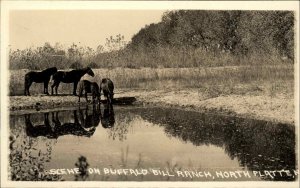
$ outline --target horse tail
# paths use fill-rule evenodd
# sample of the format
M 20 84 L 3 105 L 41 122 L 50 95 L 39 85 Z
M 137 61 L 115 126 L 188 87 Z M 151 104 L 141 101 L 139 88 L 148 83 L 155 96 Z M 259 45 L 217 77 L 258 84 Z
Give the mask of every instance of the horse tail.
M 26 91 L 27 87 L 26 88 L 27 83 L 26 79 L 26 75 L 25 74 L 24 83 L 24 93 L 25 97 L 27 93 Z
M 29 90 L 28 86 L 30 81 L 30 72 L 26 74 L 25 73 L 24 80 L 24 95 L 27 95 L 27 90 Z

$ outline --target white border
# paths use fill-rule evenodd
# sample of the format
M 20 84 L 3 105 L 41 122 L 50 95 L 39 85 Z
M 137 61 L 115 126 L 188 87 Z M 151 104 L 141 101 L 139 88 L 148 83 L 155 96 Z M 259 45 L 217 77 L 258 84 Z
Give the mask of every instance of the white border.
M 7 171 L 8 161 L 8 152 L 7 148 L 8 140 L 8 127 L 9 123 L 8 118 L 9 113 L 8 108 L 8 63 L 4 63 L 8 60 L 9 11 L 14 10 L 39 10 L 43 9 L 62 10 L 82 10 L 119 9 L 153 10 L 197 9 L 218 10 L 292 10 L 296 12 L 296 35 L 295 42 L 296 47 L 295 80 L 295 109 L 296 119 L 295 123 L 296 127 L 297 143 L 299 147 L 299 120 L 298 116 L 299 112 L 299 52 L 299 1 L 196 1 L 198 2 L 190 1 L 112 1 L 59 1 L 1 1 L 1 88 L 1 125 L 0 129 L 1 133 L 1 187 L 89 187 L 175 187 L 260 187 L 299 187 L 299 177 L 297 182 L 208 182 L 83 182 L 16 182 L 8 181 Z M 299 155 L 299 149 L 295 152 Z

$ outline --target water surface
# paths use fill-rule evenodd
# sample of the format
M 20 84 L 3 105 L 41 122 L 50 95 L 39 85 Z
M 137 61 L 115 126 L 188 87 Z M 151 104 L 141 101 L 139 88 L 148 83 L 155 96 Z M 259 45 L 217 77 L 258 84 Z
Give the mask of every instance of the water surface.
M 292 173 L 296 169 L 295 154 L 295 131 L 292 125 L 232 117 L 221 116 L 213 114 L 204 114 L 176 109 L 153 107 L 125 107 L 115 106 L 111 108 L 101 105 L 100 109 L 96 106 L 83 106 L 73 109 L 17 115 L 10 115 L 10 168 L 12 180 L 63 180 L 110 181 L 258 181 L 292 181 L 296 179 L 295 175 L 281 172 L 278 170 L 287 170 Z M 277 171 L 271 174 L 267 172 Z M 80 169 L 78 173 L 75 169 Z

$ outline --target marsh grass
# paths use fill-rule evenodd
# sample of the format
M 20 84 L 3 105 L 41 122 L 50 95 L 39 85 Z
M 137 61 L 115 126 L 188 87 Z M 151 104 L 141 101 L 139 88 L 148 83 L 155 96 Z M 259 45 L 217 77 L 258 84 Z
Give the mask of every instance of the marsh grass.
M 120 90 L 127 89 L 154 90 L 162 89 L 171 90 L 177 90 L 193 88 L 205 93 L 211 97 L 216 97 L 220 95 L 241 94 L 263 92 L 272 96 L 282 93 L 289 94 L 293 94 L 294 80 L 294 65 L 290 64 L 278 64 L 274 65 L 268 65 L 236 66 L 214 67 L 180 68 L 145 68 L 135 69 L 125 68 L 103 69 L 93 69 L 95 76 L 91 77 L 87 75 L 81 78 L 100 83 L 101 79 L 107 77 L 114 81 L 116 93 Z M 24 75 L 30 70 L 11 70 L 10 74 L 9 95 L 23 95 L 24 89 Z M 73 88 L 73 84 L 67 84 L 61 83 L 58 90 L 59 94 L 71 94 Z M 43 84 L 33 83 L 30 89 L 31 94 L 37 94 L 43 92 Z M 50 93 L 51 91 L 51 80 L 48 87 Z

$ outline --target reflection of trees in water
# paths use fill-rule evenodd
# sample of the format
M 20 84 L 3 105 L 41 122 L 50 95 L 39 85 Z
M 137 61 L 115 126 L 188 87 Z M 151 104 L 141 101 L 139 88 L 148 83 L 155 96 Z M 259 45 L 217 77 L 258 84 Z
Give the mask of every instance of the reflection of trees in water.
M 295 131 L 292 125 L 278 123 L 278 124 L 265 121 L 247 119 L 205 114 L 201 114 L 196 112 L 190 112 L 173 109 L 174 110 L 166 109 L 154 108 L 148 110 L 147 113 L 141 113 L 141 115 L 144 119 L 164 127 L 166 134 L 180 139 L 185 142 L 191 142 L 195 145 L 207 145 L 212 144 L 221 147 L 223 147 L 231 159 L 237 158 L 242 166 L 246 166 L 251 170 L 268 170 L 295 169 Z M 277 176 L 274 180 L 294 180 L 294 177 L 283 177 Z
M 44 142 L 46 151 L 44 151 L 37 146 L 41 140 L 36 138 L 25 137 L 18 134 L 11 134 L 9 143 L 10 142 L 9 146 L 10 150 L 9 159 L 10 175 L 10 179 L 14 181 L 45 181 L 60 180 L 62 176 L 56 175 L 51 175 L 46 173 L 45 170 L 44 164 L 51 159 L 52 145 L 56 142 L 52 140 L 48 140 Z
M 148 109 L 131 109 L 122 113 L 119 112 L 117 117 L 113 114 L 115 121 L 113 126 L 109 126 L 107 130 L 110 138 L 114 140 L 118 138 L 121 142 L 125 140 L 134 120 L 141 117 L 145 120 L 164 127 L 164 131 L 168 136 L 175 137 L 185 142 L 190 142 L 197 146 L 202 145 L 208 145 L 212 144 L 224 148 L 231 159 L 237 159 L 242 166 L 246 166 L 250 170 L 270 170 L 295 169 L 295 132 L 294 127 L 286 124 L 277 124 L 264 121 L 229 117 L 214 115 L 202 114 L 195 112 L 188 112 L 180 110 L 159 108 L 152 108 Z M 13 180 L 34 180 L 41 177 L 35 175 L 35 167 L 43 170 L 43 166 L 39 167 L 39 163 L 43 165 L 45 162 L 51 158 L 51 153 L 43 152 L 39 153 L 38 147 L 29 142 L 33 142 L 46 143 L 50 144 L 45 148 L 50 148 L 55 140 L 51 141 L 44 137 L 32 138 L 25 135 L 17 119 L 13 119 L 10 123 L 11 127 L 11 135 L 14 135 L 11 144 L 10 164 Z M 45 120 L 44 114 L 37 116 L 32 116 L 31 121 L 42 124 Z M 63 113 L 59 118 L 60 125 L 57 122 L 57 127 L 64 124 L 63 122 L 70 122 L 70 118 Z M 77 117 L 79 123 L 89 122 L 81 118 L 78 118 L 79 111 L 76 111 L 71 119 L 75 120 Z M 273 180 L 294 180 L 294 177 L 277 177 Z M 127 164 L 126 153 L 127 152 L 123 152 L 123 163 L 121 158 L 121 164 Z M 79 126 L 85 131 L 90 130 L 95 131 L 92 127 L 84 126 Z M 21 176 L 24 170 L 32 174 Z M 85 117 L 87 116 L 83 109 L 80 116 Z M 138 164 L 142 164 L 142 156 L 139 156 Z M 43 178 L 51 177 L 44 173 Z M 34 165 L 27 165 L 27 163 L 34 163 Z M 17 168 L 24 168 L 22 172 Z M 100 122 L 96 118 L 94 122 Z M 32 154 L 37 151 L 36 156 Z M 34 156 L 30 159 L 28 156 Z M 54 176 L 50 178 L 59 178 Z M 48 120 L 52 121 L 49 116 Z M 73 113 L 67 112 L 69 115 Z

